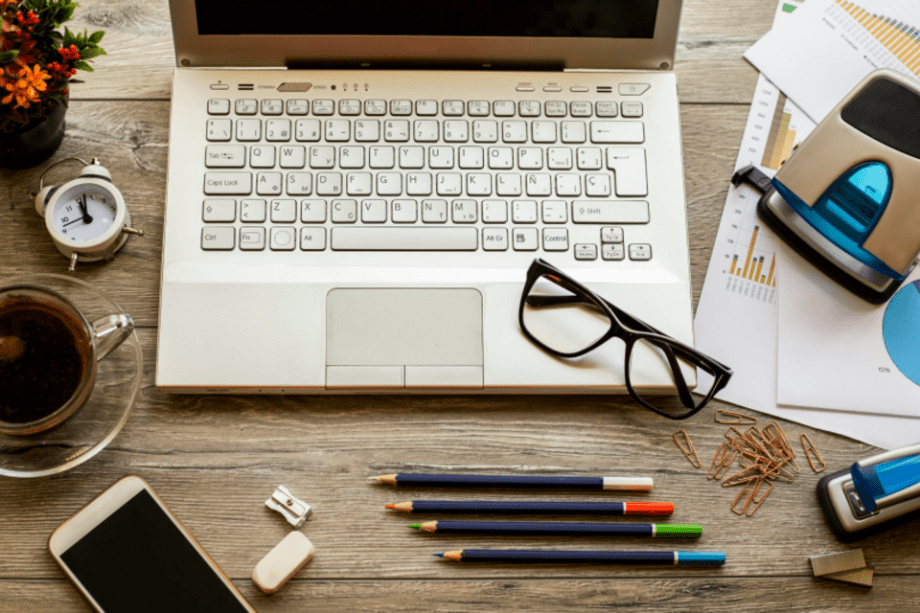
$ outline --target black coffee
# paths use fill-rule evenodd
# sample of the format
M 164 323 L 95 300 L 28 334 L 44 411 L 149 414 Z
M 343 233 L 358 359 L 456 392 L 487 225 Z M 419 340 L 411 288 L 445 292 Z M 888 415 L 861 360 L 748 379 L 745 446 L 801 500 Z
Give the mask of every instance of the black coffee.
M 14 300 L 0 306 L 0 337 L 17 337 L 22 343 L 11 360 L 0 360 L 0 420 L 12 423 L 27 423 L 44 418 L 63 406 L 75 393 L 84 375 L 87 361 L 84 357 L 88 352 L 88 340 L 78 320 L 54 304 L 35 300 Z

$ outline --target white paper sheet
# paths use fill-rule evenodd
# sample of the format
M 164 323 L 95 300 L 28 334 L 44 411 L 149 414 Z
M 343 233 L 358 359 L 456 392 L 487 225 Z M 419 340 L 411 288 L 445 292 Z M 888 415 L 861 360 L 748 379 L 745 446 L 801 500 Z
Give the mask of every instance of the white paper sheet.
M 920 26 L 920 10 L 917 3 L 900 0 L 858 0 L 854 3 L 843 0 L 809 0 L 792 13 L 792 18 L 776 20 L 773 28 L 743 55 L 804 110 L 814 122 L 820 122 L 864 77 L 877 68 L 886 67 L 914 77 L 920 76 L 920 43 L 909 24 Z M 887 21 L 899 21 L 904 27 L 899 27 Z
M 783 291 L 778 313 L 778 378 L 777 401 L 782 404 L 901 416 L 920 417 L 920 289 L 914 281 L 920 280 L 920 269 L 911 274 L 891 301 L 884 305 L 869 304 L 824 276 L 799 255 L 787 247 L 783 247 L 779 260 Z

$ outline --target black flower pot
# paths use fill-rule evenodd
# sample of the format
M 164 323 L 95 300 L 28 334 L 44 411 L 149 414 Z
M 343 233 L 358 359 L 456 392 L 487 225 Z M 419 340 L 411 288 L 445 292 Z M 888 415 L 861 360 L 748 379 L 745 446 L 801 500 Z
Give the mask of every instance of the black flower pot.
M 59 148 L 64 136 L 66 106 L 57 102 L 50 113 L 40 120 L 30 122 L 21 129 L 11 133 L 0 133 L 0 167 L 17 169 L 35 166 L 50 157 Z

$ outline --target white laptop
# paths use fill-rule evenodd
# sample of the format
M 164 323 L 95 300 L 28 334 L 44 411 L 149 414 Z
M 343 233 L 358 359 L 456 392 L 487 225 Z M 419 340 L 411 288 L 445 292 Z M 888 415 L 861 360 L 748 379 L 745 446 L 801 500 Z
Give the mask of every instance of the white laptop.
M 526 271 L 534 258 L 543 258 L 621 308 L 692 346 L 691 294 L 677 87 L 673 67 L 681 0 L 477 0 L 449 3 L 426 0 L 338 0 L 326 3 L 274 0 L 254 4 L 233 0 L 170 0 L 177 60 L 172 97 L 156 381 L 161 390 L 200 393 L 625 393 L 623 343 L 615 339 L 579 360 L 561 360 L 539 350 L 520 332 L 518 310 Z M 664 367 L 647 371 L 632 385 L 650 388 L 672 386 Z

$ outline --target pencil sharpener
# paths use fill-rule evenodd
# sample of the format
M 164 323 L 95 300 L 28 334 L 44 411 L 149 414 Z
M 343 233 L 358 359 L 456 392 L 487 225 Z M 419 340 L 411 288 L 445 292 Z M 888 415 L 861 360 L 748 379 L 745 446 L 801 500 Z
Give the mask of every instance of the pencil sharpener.
M 920 518 L 920 443 L 870 457 L 853 464 L 850 469 L 831 474 L 821 479 L 817 486 L 818 499 L 830 526 L 840 540 L 850 542 L 910 520 Z
M 891 70 L 883 69 L 871 73 L 837 106 L 795 150 L 768 185 L 760 184 L 766 191 L 757 204 L 758 216 L 782 239 L 828 276 L 869 302 L 879 304 L 888 299 L 916 264 L 920 250 L 920 83 Z

